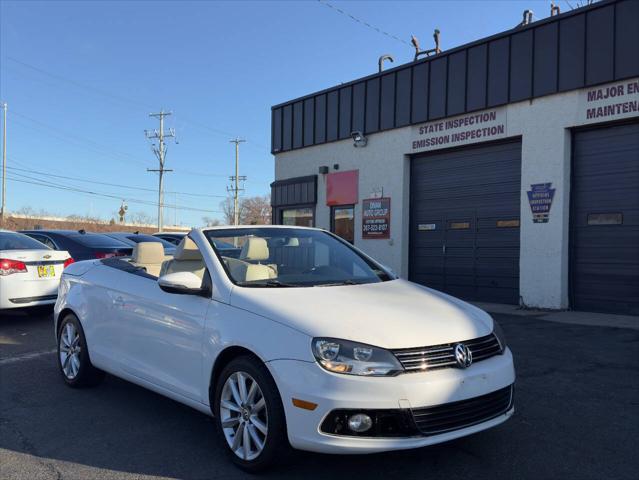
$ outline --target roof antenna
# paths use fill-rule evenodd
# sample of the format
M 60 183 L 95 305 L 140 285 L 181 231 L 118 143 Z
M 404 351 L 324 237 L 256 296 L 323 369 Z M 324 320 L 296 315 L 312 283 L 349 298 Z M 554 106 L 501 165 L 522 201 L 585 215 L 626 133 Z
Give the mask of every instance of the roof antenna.
M 560 13 L 560 9 L 559 5 L 555 5 L 553 1 L 555 0 L 551 1 L 551 11 L 550 15 L 552 16 L 559 15 Z
M 378 70 L 380 74 L 383 70 L 383 64 L 386 59 L 392 63 L 394 62 L 394 58 L 390 55 L 389 54 L 385 54 L 381 56 L 380 56 L 378 60 Z
M 415 49 L 414 61 L 418 60 L 419 56 L 429 56 L 432 54 L 437 54 L 441 53 L 440 44 L 440 33 L 439 29 L 435 29 L 433 36 L 435 43 L 435 48 L 428 50 L 421 51 L 420 48 L 418 39 L 414 36 L 415 35 L 411 36 L 411 42 Z

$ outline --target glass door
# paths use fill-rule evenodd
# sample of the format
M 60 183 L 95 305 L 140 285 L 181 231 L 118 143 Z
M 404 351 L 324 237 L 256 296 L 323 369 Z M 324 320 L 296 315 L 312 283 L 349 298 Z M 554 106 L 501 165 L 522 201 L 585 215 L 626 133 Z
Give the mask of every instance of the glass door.
M 336 206 L 331 208 L 331 231 L 352 244 L 354 243 L 354 205 L 346 205 L 344 206 Z

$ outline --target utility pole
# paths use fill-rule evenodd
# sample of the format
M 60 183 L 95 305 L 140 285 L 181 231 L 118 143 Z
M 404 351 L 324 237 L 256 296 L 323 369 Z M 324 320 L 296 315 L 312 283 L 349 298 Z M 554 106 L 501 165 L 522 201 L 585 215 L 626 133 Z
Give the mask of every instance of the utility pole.
M 159 161 L 159 169 L 147 169 L 148 172 L 159 172 L 158 200 L 158 231 L 163 232 L 163 209 L 164 205 L 163 198 L 163 176 L 165 172 L 172 172 L 172 170 L 164 168 L 166 152 L 164 140 L 167 137 L 175 137 L 175 131 L 170 128 L 168 133 L 164 133 L 164 117 L 171 115 L 171 112 L 165 112 L 162 110 L 158 113 L 152 113 L 148 115 L 151 117 L 155 117 L 159 119 L 159 130 L 154 129 L 153 131 L 145 130 L 145 134 L 148 139 L 158 139 L 158 147 L 154 144 L 152 145 L 152 149 Z
M 6 102 L 2 104 L 3 112 L 3 139 L 2 162 L 2 192 L 0 212 L 0 223 L 4 223 L 6 200 L 6 132 L 7 110 L 7 104 Z
M 233 182 L 231 187 L 227 188 L 227 191 L 233 192 L 234 202 L 234 225 L 239 225 L 240 216 L 239 215 L 239 192 L 244 189 L 239 189 L 239 181 L 246 181 L 246 176 L 239 176 L 239 144 L 245 142 L 245 139 L 241 139 L 237 138 L 229 141 L 235 144 L 235 175 L 228 178 Z

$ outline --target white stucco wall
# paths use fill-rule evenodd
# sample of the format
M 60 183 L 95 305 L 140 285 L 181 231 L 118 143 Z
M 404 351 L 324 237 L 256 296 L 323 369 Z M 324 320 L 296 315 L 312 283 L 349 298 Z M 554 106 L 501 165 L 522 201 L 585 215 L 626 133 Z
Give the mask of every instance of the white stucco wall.
M 618 112 L 602 117 L 588 118 L 587 109 L 624 102 L 639 102 L 639 79 L 609 84 L 624 89 L 624 95 L 611 98 L 588 101 L 588 91 L 603 90 L 605 95 L 606 86 L 568 92 L 487 110 L 497 112 L 499 121 L 505 123 L 505 133 L 489 139 L 522 137 L 520 286 L 521 302 L 525 306 L 558 309 L 568 308 L 568 252 L 571 148 L 571 128 L 639 116 L 639 112 L 625 112 L 620 107 Z M 410 154 L 438 148 L 413 148 L 413 141 L 419 139 L 420 124 L 370 135 L 366 148 L 354 148 L 351 139 L 276 154 L 275 159 L 275 179 L 279 180 L 318 173 L 319 166 L 327 165 L 333 173 L 333 164 L 339 164 L 339 171 L 359 169 L 359 203 L 355 209 L 355 245 L 362 249 L 403 276 L 407 276 L 409 251 L 409 196 Z M 373 197 L 373 191 L 383 189 L 384 196 L 391 198 L 391 234 L 388 240 L 361 239 L 361 199 Z M 527 193 L 531 184 L 551 182 L 555 192 L 548 223 L 533 223 Z M 319 175 L 316 214 L 316 226 L 328 229 L 330 225 L 330 208 L 326 204 L 326 175 Z M 465 140 L 464 144 L 480 143 Z M 451 148 L 449 143 L 439 148 Z

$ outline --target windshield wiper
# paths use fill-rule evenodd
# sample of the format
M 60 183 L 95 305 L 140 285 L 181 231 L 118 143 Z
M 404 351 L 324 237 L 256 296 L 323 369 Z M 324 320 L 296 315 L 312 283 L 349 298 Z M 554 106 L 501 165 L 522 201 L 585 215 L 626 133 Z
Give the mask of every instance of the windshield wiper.
M 277 288 L 296 287 L 300 287 L 301 285 L 282 282 L 275 279 L 271 279 L 263 282 L 238 282 L 238 285 L 246 287 L 266 287 Z
M 332 286 L 353 285 L 359 285 L 363 283 L 368 283 L 366 282 L 356 282 L 352 280 L 348 279 L 345 280 L 337 282 L 325 283 L 321 283 L 314 286 L 316 286 L 321 287 L 328 286 Z

